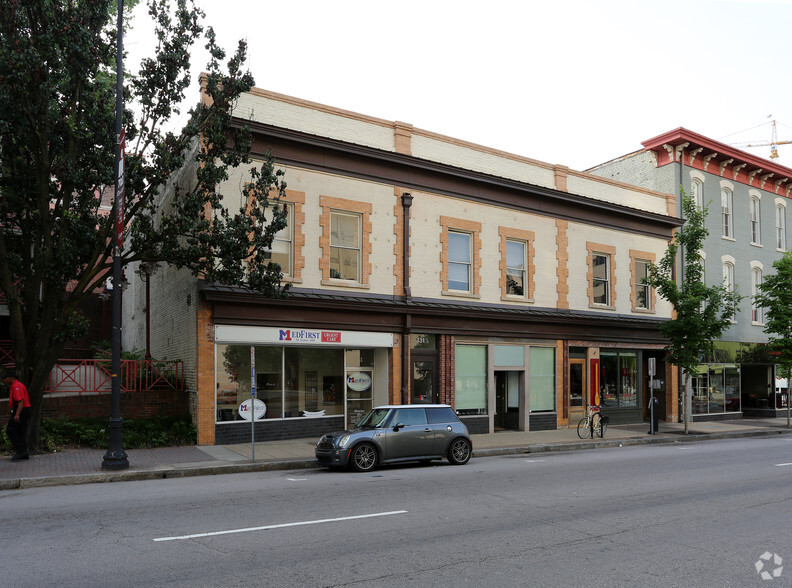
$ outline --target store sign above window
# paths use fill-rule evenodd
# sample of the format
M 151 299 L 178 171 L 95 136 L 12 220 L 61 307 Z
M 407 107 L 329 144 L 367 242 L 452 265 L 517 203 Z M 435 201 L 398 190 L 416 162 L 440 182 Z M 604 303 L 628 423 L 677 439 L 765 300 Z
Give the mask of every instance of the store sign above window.
M 377 347 L 388 348 L 393 347 L 393 334 L 385 332 L 368 332 L 337 330 L 326 330 L 283 327 L 265 327 L 218 325 L 215 328 L 215 339 L 216 343 L 241 344 L 263 344 L 313 346 L 336 346 L 349 348 L 364 347 Z

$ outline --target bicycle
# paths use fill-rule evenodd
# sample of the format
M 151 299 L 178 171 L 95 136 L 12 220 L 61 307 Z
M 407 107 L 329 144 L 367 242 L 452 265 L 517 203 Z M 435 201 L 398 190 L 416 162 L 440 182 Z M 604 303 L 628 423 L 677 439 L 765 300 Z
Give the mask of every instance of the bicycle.
M 601 414 L 599 406 L 590 406 L 585 417 L 581 419 L 577 426 L 577 435 L 582 439 L 593 438 L 597 436 L 603 438 L 609 422 L 609 416 Z

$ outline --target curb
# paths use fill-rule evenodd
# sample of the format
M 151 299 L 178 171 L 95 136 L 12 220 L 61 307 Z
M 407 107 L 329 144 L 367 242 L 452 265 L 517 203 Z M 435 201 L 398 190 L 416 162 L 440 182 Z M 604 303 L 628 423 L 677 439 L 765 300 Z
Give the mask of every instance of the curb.
M 35 477 L 0 480 L 0 491 L 8 490 L 47 487 L 62 485 L 73 485 L 180 478 L 241 473 L 322 468 L 314 458 L 309 459 L 295 459 L 257 463 L 228 464 L 194 467 L 163 467 L 155 469 L 87 474 Z M 695 435 L 674 435 L 664 434 L 651 438 L 639 438 L 547 444 L 535 444 L 497 448 L 474 449 L 472 457 L 482 457 L 546 453 L 645 445 L 685 443 L 740 438 L 770 437 L 778 435 L 792 435 L 792 430 L 761 430 L 699 434 Z

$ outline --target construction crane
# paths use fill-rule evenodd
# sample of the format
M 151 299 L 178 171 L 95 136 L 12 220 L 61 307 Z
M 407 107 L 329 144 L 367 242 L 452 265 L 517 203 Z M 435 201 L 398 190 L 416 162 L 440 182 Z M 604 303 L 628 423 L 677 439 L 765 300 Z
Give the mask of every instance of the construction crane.
M 779 158 L 778 150 L 777 146 L 779 145 L 792 144 L 792 140 L 777 140 L 777 134 L 776 121 L 774 118 L 771 122 L 772 129 L 771 140 L 768 142 L 754 142 L 731 144 L 734 147 L 742 148 L 757 147 L 770 146 L 770 158 L 774 160 Z

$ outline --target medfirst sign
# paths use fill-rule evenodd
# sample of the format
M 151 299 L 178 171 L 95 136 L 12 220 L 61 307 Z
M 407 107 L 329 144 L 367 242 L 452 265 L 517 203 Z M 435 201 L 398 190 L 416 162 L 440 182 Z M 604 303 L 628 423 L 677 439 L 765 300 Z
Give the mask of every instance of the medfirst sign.
M 394 344 L 394 334 L 387 332 L 369 332 L 323 329 L 315 329 L 293 328 L 288 326 L 278 327 L 267 327 L 216 325 L 215 330 L 215 342 L 231 344 L 257 344 L 313 346 L 334 346 L 350 348 L 364 347 L 371 348 L 391 348 Z

